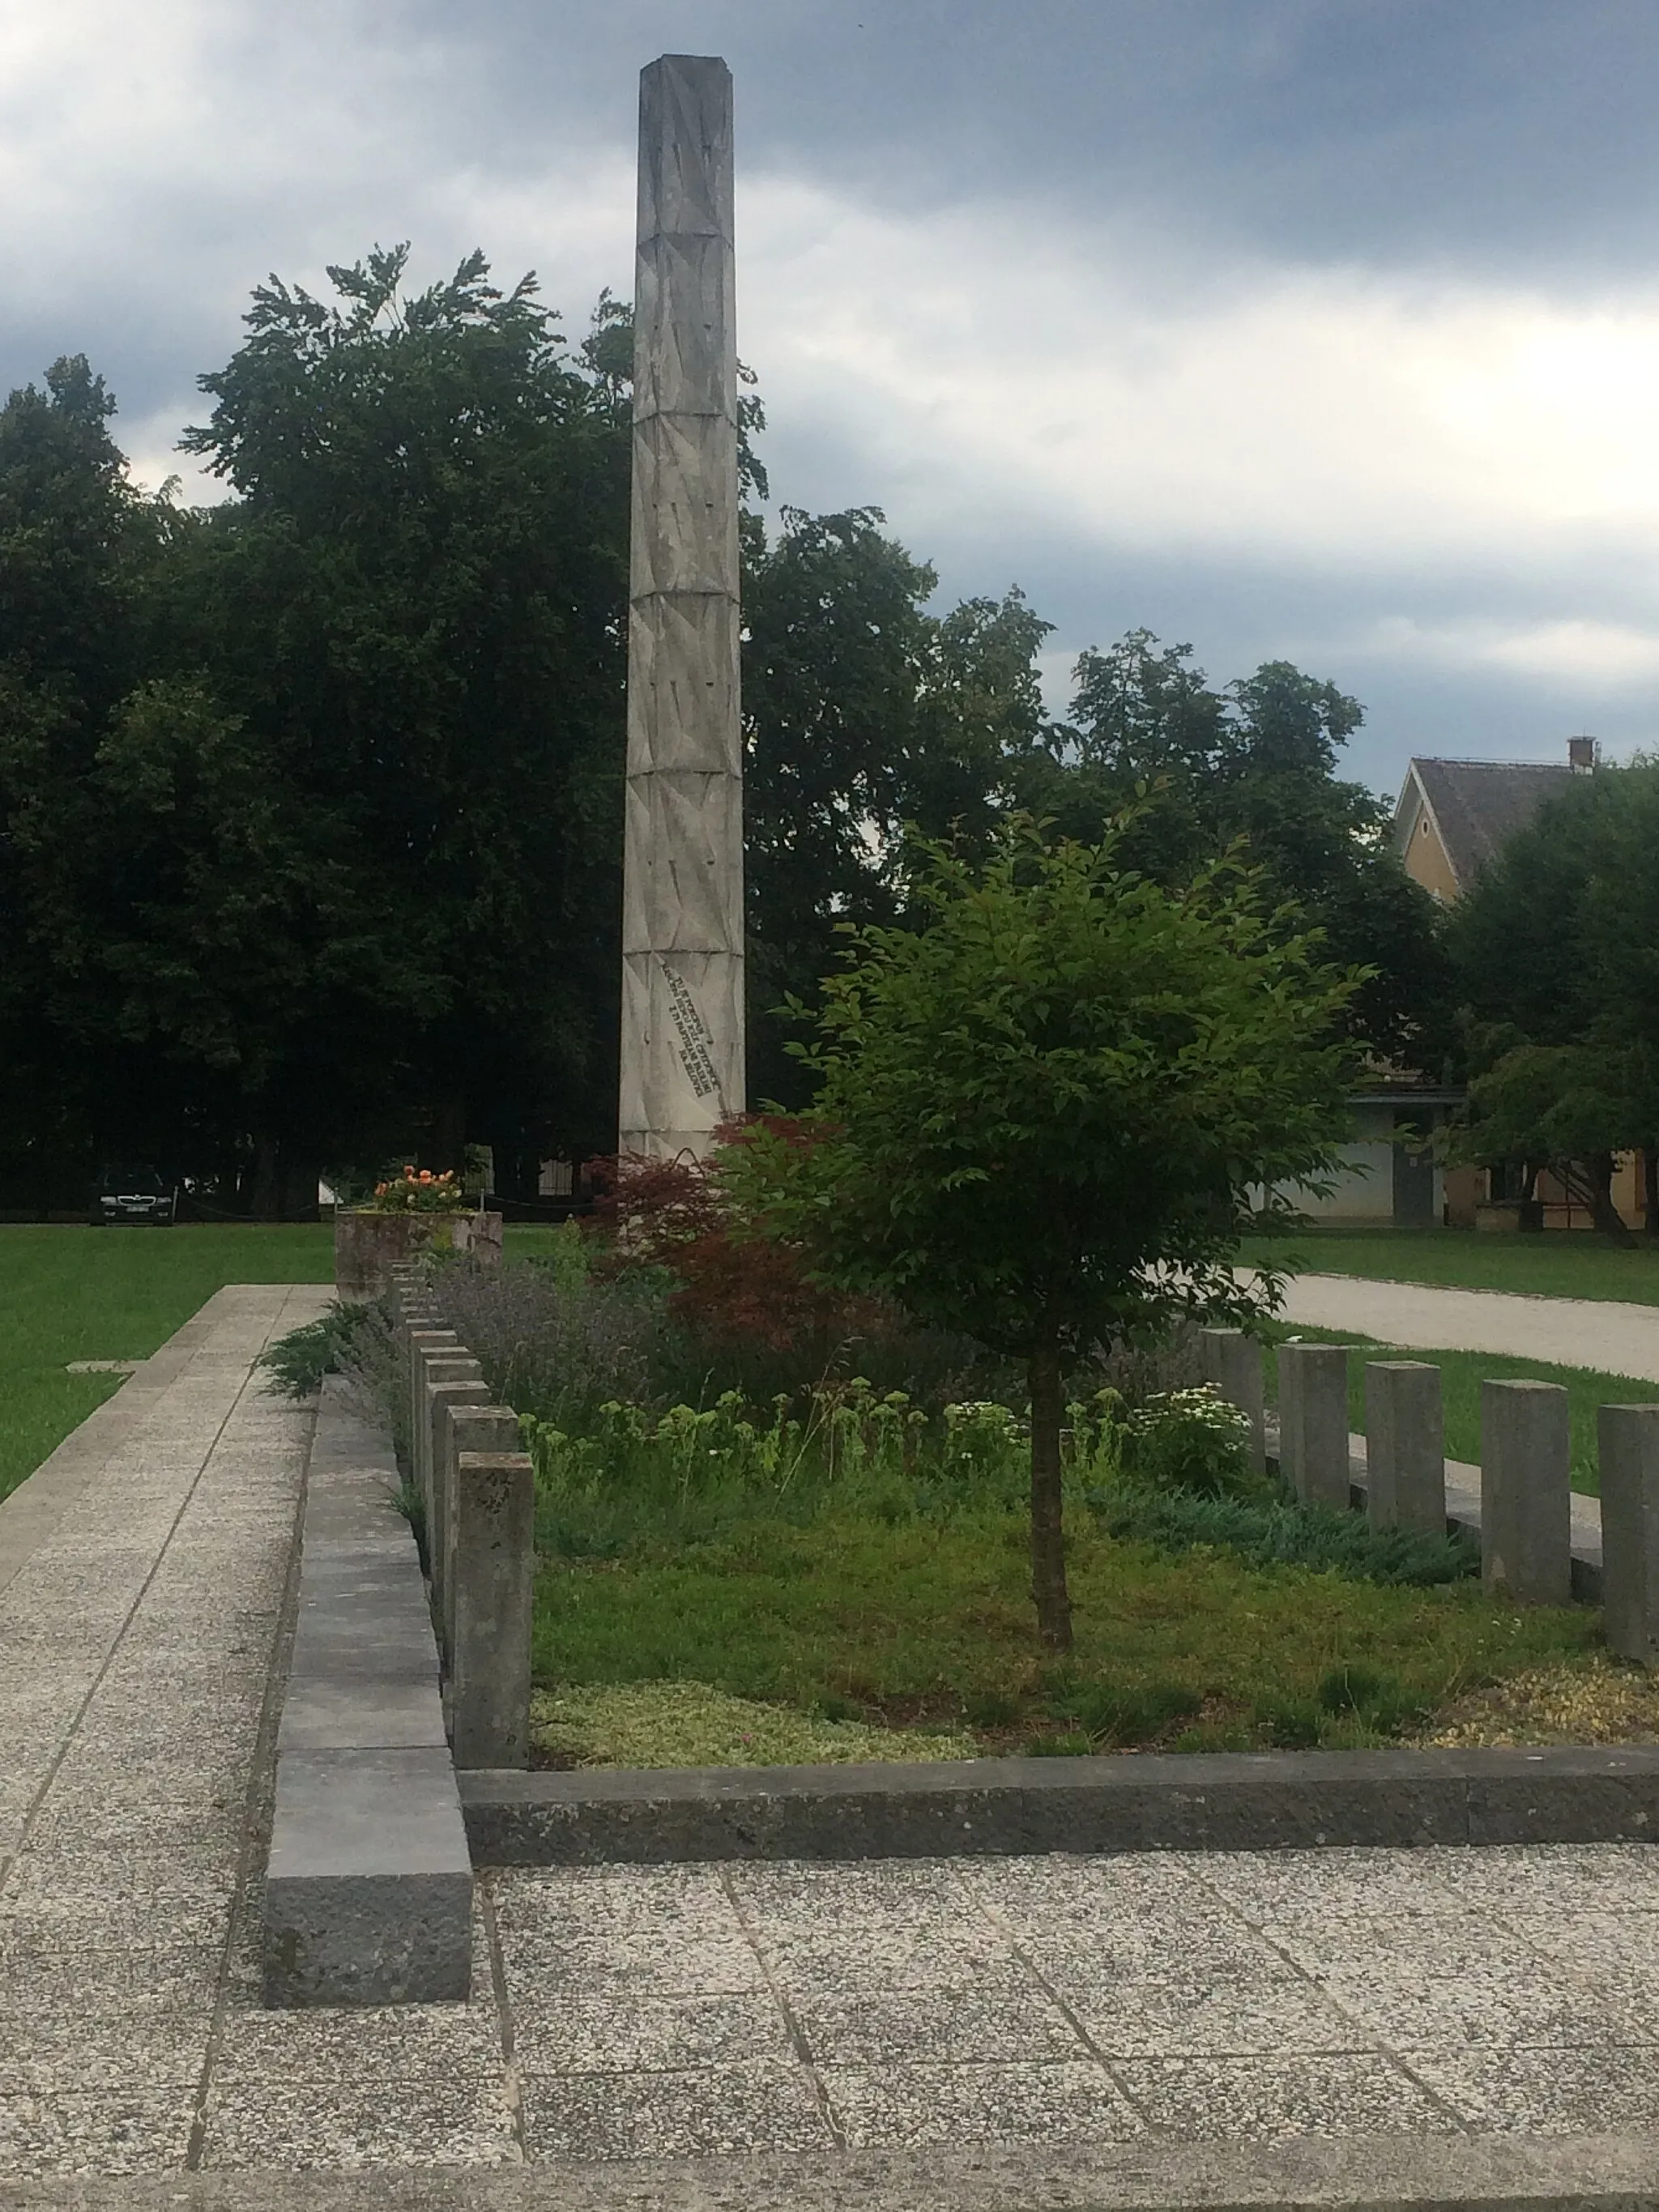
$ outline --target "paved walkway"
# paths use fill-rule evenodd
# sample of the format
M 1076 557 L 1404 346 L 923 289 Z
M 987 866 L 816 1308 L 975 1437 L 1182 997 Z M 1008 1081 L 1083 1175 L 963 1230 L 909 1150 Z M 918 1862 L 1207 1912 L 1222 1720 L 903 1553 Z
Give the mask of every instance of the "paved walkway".
M 237 1899 L 258 1860 L 248 1802 L 311 1422 L 309 1412 L 264 1394 L 251 1369 L 269 1338 L 317 1313 L 325 1292 L 277 1286 L 225 1289 L 0 1509 L 0 2174 L 180 2166 L 200 2140 L 207 2051 L 232 1984 L 247 1970 L 232 1927 Z
M 1659 1856 L 1633 1846 L 492 1872 L 480 1881 L 474 1999 L 468 2006 L 265 2014 L 252 1974 L 266 1788 L 261 1743 L 309 1415 L 263 1393 L 249 1369 L 264 1340 L 316 1310 L 314 1291 L 228 1290 L 0 1515 L 0 2206 L 555 2206 L 610 2212 L 1036 2206 L 1445 2196 L 1447 2174 L 1510 2190 L 1658 2178 Z
M 1282 1316 L 1293 1322 L 1355 1332 L 1395 1346 L 1492 1352 L 1589 1368 L 1659 1382 L 1659 1308 L 1618 1302 L 1558 1299 L 1380 1281 L 1343 1275 L 1309 1273 L 1290 1281 Z

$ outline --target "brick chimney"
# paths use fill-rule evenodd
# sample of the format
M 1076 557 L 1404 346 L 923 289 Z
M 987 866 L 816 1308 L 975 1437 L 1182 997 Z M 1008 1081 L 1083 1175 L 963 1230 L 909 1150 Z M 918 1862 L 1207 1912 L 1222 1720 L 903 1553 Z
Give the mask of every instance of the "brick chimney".
M 1571 736 L 1568 740 L 1569 767 L 1576 774 L 1586 774 L 1594 770 L 1597 763 L 1598 746 L 1595 738 L 1588 734 Z

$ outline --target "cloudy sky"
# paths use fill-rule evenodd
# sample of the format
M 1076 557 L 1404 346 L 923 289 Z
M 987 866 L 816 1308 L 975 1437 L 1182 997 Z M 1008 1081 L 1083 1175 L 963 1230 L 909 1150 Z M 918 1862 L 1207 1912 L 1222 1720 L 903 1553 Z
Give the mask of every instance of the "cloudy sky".
M 479 244 L 508 279 L 532 267 L 575 331 L 600 287 L 630 292 L 636 70 L 662 50 L 724 53 L 738 80 L 740 350 L 761 375 L 775 496 L 811 507 L 875 503 L 953 597 L 1019 584 L 1054 627 L 1048 671 L 1056 705 L 1077 650 L 1146 623 L 1224 679 L 1281 656 L 1334 678 L 1368 703 L 1353 769 L 1389 791 L 1412 751 L 1559 759 L 1568 732 L 1592 730 L 1615 752 L 1659 741 L 1659 13 L 1652 0 L 0 0 L 0 377 L 9 388 L 66 351 L 87 351 L 121 401 L 118 433 L 148 482 L 184 467 L 171 445 L 200 409 L 193 380 L 234 350 L 249 288 L 269 272 L 319 283 L 324 265 L 407 238 L 423 282 Z

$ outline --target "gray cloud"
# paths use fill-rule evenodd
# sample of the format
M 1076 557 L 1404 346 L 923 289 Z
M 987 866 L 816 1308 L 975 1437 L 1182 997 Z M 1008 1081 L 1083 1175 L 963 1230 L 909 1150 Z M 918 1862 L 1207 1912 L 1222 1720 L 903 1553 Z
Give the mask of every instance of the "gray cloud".
M 192 380 L 234 349 L 249 287 L 270 270 L 309 281 L 377 240 L 412 237 L 423 278 L 481 243 L 509 277 L 529 264 L 574 324 L 601 287 L 629 288 L 635 72 L 659 50 L 724 51 L 738 78 L 743 347 L 763 376 L 779 493 L 813 507 L 878 502 L 952 595 L 1019 582 L 1057 627 L 1051 668 L 1138 621 L 1193 642 L 1218 678 L 1285 654 L 1337 678 L 1371 707 L 1354 766 L 1386 787 L 1411 750 L 1552 754 L 1570 726 L 1630 744 L 1659 723 L 1659 280 L 1650 119 L 1659 92 L 1659 15 L 1638 0 L 651 0 L 294 1 L 280 13 L 238 0 L 61 0 L 0 19 L 0 183 L 15 217 L 0 245 L 0 377 L 18 383 L 65 350 L 88 351 L 123 399 L 122 434 L 149 480 L 167 471 L 179 427 L 201 411 Z

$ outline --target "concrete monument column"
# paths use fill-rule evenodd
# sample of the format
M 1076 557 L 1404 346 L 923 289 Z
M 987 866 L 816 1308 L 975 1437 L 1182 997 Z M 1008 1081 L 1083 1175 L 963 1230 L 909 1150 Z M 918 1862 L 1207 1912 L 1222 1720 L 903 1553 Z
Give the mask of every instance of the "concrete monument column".
M 745 1107 L 737 384 L 733 305 L 732 120 L 731 72 L 719 58 L 668 55 L 643 70 L 641 83 L 619 1150 L 657 1156 L 705 1153 L 714 1126 Z

